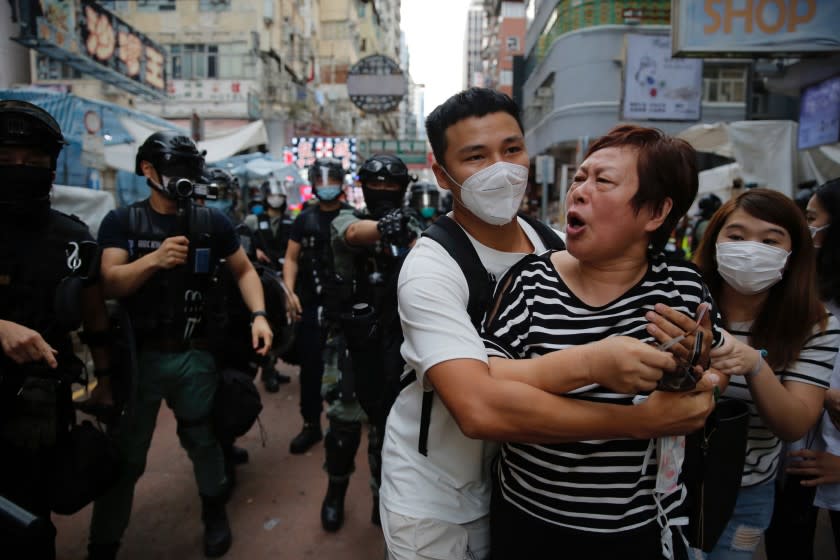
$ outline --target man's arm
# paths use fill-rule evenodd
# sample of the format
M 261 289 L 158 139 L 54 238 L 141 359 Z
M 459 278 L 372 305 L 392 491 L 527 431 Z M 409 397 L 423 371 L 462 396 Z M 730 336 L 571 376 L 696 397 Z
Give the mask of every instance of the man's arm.
M 105 298 L 124 298 L 134 293 L 150 279 L 159 270 L 170 269 L 185 263 L 188 255 L 189 241 L 184 235 L 165 239 L 158 249 L 130 263 L 128 251 L 115 247 L 104 248 L 101 259 L 101 270 Z
M 381 235 L 377 227 L 377 221 L 365 219 L 359 220 L 348 226 L 344 234 L 344 241 L 351 246 L 365 246 L 374 244 L 381 239 Z
M 259 276 L 242 248 L 240 246 L 235 252 L 226 258 L 226 263 L 237 283 L 244 302 L 251 312 L 260 311 L 265 311 L 264 294 Z M 251 328 L 253 348 L 261 355 L 267 355 L 272 343 L 273 334 L 266 318 L 258 315 L 253 319 Z
M 684 434 L 702 427 L 713 406 L 711 388 L 716 380 L 711 376 L 705 376 L 693 393 L 672 393 L 654 392 L 644 403 L 634 406 L 597 403 L 557 396 L 523 383 L 491 378 L 487 364 L 473 359 L 456 359 L 437 364 L 426 372 L 426 376 L 467 437 L 480 439 L 534 443 L 556 443 L 594 439 L 608 439 L 627 438 L 646 439 L 663 435 Z

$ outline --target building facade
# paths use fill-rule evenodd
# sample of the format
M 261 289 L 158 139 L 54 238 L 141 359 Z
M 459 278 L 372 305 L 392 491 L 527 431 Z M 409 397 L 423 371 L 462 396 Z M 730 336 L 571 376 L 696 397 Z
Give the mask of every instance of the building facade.
M 670 0 L 633 1 L 611 0 L 529 0 L 528 12 L 534 15 L 525 40 L 524 84 L 522 93 L 523 123 L 526 129 L 526 145 L 532 158 L 543 153 L 554 156 L 558 170 L 562 165 L 573 166 L 578 163 L 590 140 L 603 134 L 622 120 L 622 106 L 624 83 L 628 73 L 626 66 L 626 36 L 633 34 L 650 34 L 668 36 L 670 32 Z M 703 63 L 700 117 L 704 122 L 743 120 L 747 114 L 749 62 L 742 60 L 708 60 Z M 698 121 L 687 121 L 646 121 L 639 124 L 657 127 L 674 135 Z M 559 213 L 561 173 L 556 173 L 557 184 L 551 187 L 552 215 Z

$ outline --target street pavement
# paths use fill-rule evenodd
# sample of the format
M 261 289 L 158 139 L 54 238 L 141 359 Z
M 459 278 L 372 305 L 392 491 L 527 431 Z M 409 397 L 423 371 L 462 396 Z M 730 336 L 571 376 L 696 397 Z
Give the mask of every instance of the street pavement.
M 280 363 L 278 370 L 292 376 L 292 382 L 281 386 L 279 393 L 267 394 L 258 378 L 257 385 L 262 395 L 264 408 L 260 416 L 266 441 L 263 445 L 258 425 L 237 442 L 250 453 L 250 462 L 238 468 L 238 483 L 227 509 L 234 538 L 232 549 L 223 558 L 257 560 L 383 560 L 384 546 L 380 528 L 370 523 L 371 500 L 365 431 L 356 459 L 357 469 L 351 480 L 346 502 L 344 527 L 337 533 L 327 533 L 320 526 L 320 506 L 328 482 L 322 467 L 324 456 L 323 441 L 304 455 L 291 455 L 288 451 L 289 442 L 300 429 L 298 368 Z M 178 442 L 174 416 L 166 406 L 162 406 L 145 473 L 137 484 L 131 521 L 119 555 L 119 560 L 190 560 L 203 558 L 200 504 L 190 462 Z M 85 560 L 91 506 L 72 516 L 52 516 L 58 531 L 57 560 Z M 828 517 L 821 512 L 815 543 L 815 560 L 836 560 Z M 761 545 L 753 560 L 765 560 L 766 556 Z M 324 416 L 321 427 L 327 427 Z
M 356 458 L 357 468 L 351 480 L 346 502 L 344 527 L 338 533 L 327 533 L 320 526 L 320 507 L 327 485 L 326 473 L 321 469 L 325 455 L 322 441 L 304 455 L 291 455 L 288 450 L 290 440 L 300 429 L 298 368 L 280 364 L 279 370 L 292 376 L 292 382 L 281 386 L 279 393 L 267 394 L 258 378 L 257 384 L 262 394 L 264 408 L 260 418 L 265 431 L 265 445 L 261 441 L 259 425 L 237 442 L 249 451 L 250 463 L 238 467 L 238 483 L 227 509 L 233 533 L 233 547 L 223 558 L 257 560 L 383 560 L 384 550 L 381 529 L 370 522 L 372 502 L 368 481 L 367 442 L 364 436 Z M 120 560 L 158 559 L 189 560 L 203 558 L 201 508 L 190 461 L 178 443 L 174 416 L 166 406 L 162 406 L 148 459 L 146 472 L 137 484 L 131 520 L 118 556 Z M 81 560 L 85 559 L 91 506 L 72 516 L 52 516 L 58 531 L 57 556 L 59 560 Z M 322 427 L 326 428 L 326 418 L 322 415 Z

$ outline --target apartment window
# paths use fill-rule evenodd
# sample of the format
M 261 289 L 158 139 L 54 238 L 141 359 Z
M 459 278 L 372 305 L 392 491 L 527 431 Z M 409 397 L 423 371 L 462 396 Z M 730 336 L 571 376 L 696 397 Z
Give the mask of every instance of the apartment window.
M 199 0 L 199 11 L 214 11 L 218 12 L 225 11 L 229 11 L 231 7 L 231 0 Z
M 178 44 L 169 46 L 170 76 L 174 79 L 236 79 L 253 78 L 255 73 L 255 63 L 247 44 L 243 42 L 217 45 L 193 44 Z
M 513 86 L 513 72 L 508 70 L 501 70 L 499 77 L 499 85 L 504 86 Z
M 515 36 L 508 36 L 506 42 L 507 50 L 513 52 L 520 52 L 520 41 L 519 37 Z
M 743 66 L 720 65 L 705 63 L 703 71 L 703 102 L 724 102 L 741 103 L 746 102 L 747 68 Z
M 176 8 L 176 0 L 137 0 L 137 6 L 139 11 L 174 11 Z

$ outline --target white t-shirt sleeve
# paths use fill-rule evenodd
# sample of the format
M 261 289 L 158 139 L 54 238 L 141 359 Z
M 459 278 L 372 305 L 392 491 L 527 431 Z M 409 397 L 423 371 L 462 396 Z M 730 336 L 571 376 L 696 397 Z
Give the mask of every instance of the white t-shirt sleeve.
M 398 281 L 398 303 L 402 328 L 405 338 L 401 351 L 408 367 L 414 370 L 424 387 L 429 387 L 424 381 L 425 373 L 432 367 L 444 361 L 455 359 L 475 359 L 487 363 L 487 356 L 483 343 L 471 321 L 466 309 L 469 297 L 468 286 L 460 267 L 444 248 L 435 241 L 421 237 L 403 264 Z

